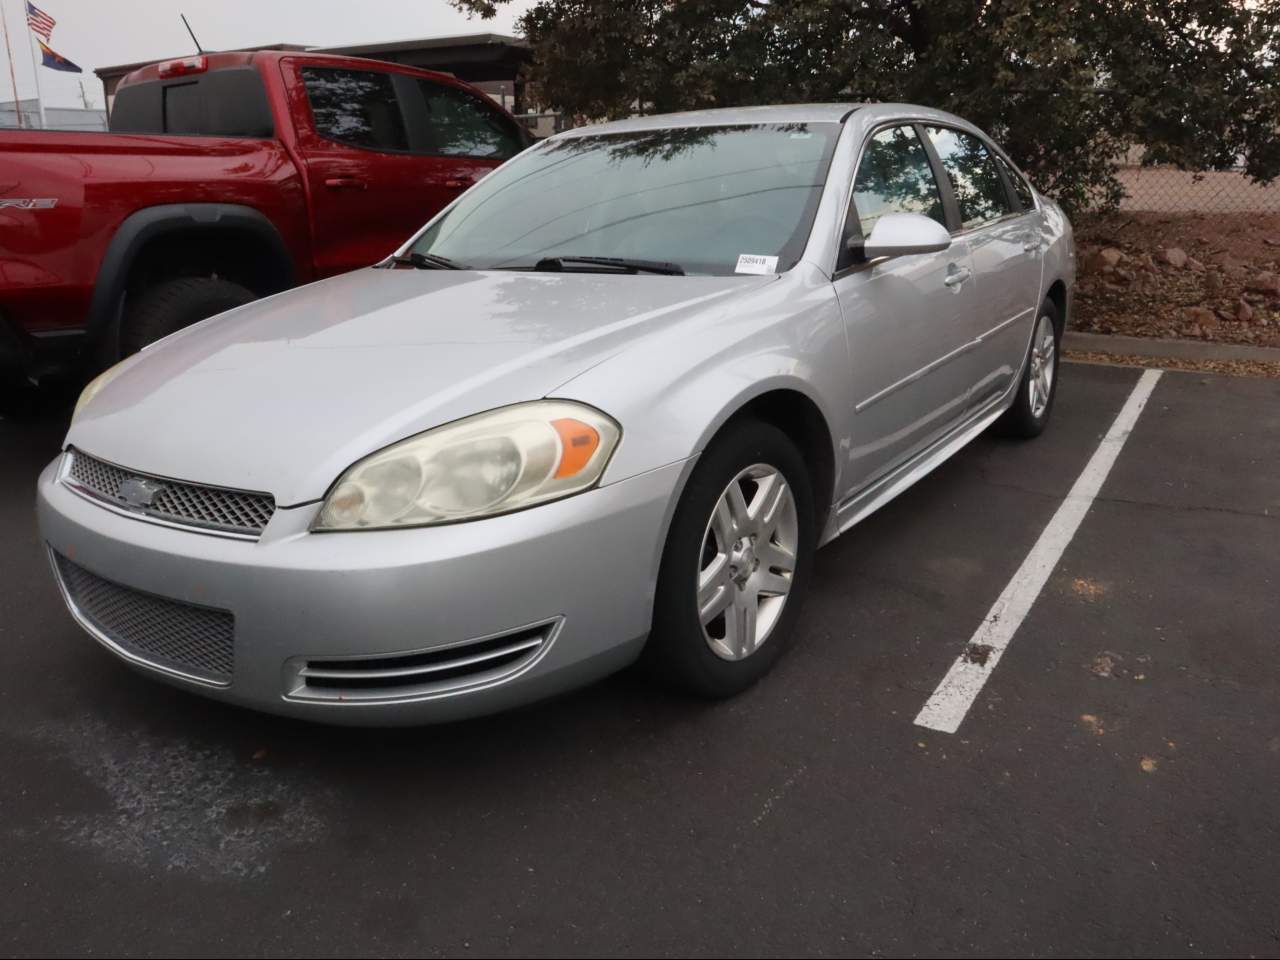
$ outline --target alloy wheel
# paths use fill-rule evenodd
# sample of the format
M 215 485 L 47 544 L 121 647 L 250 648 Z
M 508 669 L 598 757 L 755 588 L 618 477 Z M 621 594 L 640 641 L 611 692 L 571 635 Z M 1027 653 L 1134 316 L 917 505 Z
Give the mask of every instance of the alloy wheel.
M 782 612 L 792 585 L 799 539 L 798 513 L 794 496 L 782 473 L 770 465 L 757 463 L 739 472 L 723 491 L 706 526 L 697 573 L 697 607 L 704 638 L 715 655 L 730 661 L 742 660 L 754 653 L 769 637 Z
M 1037 420 L 1043 416 L 1051 398 L 1054 378 L 1056 374 L 1056 342 L 1052 319 L 1047 315 L 1040 315 L 1032 341 L 1028 384 L 1030 413 Z

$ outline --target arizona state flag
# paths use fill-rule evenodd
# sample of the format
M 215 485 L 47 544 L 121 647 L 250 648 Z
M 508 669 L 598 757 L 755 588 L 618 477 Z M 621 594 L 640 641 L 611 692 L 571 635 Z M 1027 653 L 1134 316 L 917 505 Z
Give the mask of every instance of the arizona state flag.
M 41 52 L 43 65 L 52 69 L 65 72 L 82 73 L 82 69 L 71 61 L 52 50 L 43 42 L 37 39 L 37 43 Z

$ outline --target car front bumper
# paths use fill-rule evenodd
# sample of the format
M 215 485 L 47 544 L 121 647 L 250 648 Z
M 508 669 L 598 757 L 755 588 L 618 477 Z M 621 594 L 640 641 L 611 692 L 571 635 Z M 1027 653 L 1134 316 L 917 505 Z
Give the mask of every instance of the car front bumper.
M 250 708 L 330 723 L 388 725 L 447 721 L 509 708 L 588 683 L 634 661 L 649 630 L 658 565 L 677 491 L 693 461 L 677 463 L 572 497 L 504 516 L 453 525 L 414 529 L 316 534 L 307 530 L 320 504 L 277 509 L 259 541 L 243 541 L 164 526 L 115 512 L 68 488 L 60 479 L 61 456 L 41 473 L 37 494 L 40 528 L 65 598 L 75 619 L 109 649 L 140 670 L 190 690 Z M 233 617 L 233 661 L 224 679 L 214 683 L 140 649 L 85 612 L 60 569 L 67 560 L 118 593 L 112 601 L 178 604 Z M 485 650 L 506 635 L 529 635 L 530 628 L 542 640 L 506 672 L 453 666 L 452 651 Z M 354 658 L 387 659 L 376 686 L 309 688 L 303 674 Z M 438 674 L 417 674 L 413 686 L 401 685 L 396 675 L 424 657 L 449 667 Z

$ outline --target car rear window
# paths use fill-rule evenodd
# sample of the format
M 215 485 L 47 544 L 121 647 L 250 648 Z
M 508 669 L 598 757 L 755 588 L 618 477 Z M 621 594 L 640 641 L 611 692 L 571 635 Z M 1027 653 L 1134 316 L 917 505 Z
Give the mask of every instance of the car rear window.
M 119 133 L 196 135 L 257 138 L 274 137 L 274 126 L 265 88 L 258 71 L 252 67 L 233 67 L 214 71 L 200 75 L 130 84 L 120 87 L 115 96 L 109 119 L 109 130 Z

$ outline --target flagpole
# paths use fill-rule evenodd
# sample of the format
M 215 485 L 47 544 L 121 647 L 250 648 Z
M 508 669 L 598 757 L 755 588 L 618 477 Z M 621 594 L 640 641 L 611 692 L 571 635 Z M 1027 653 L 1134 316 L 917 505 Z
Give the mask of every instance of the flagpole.
M 41 129 L 48 129 L 47 121 L 43 97 L 40 82 L 39 68 L 43 58 L 39 56 L 39 52 L 34 33 L 31 28 L 30 19 L 26 18 L 26 22 L 32 55 L 33 69 L 35 80 Z
M 16 81 L 16 75 L 14 69 L 14 64 L 7 26 L 7 17 L 4 10 L 4 1 L 0 0 L 0 26 L 3 30 L 4 39 L 14 100 L 15 114 L 18 128 L 25 127 Z

